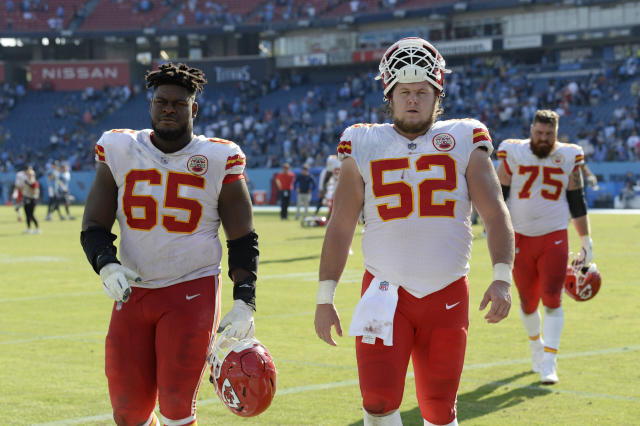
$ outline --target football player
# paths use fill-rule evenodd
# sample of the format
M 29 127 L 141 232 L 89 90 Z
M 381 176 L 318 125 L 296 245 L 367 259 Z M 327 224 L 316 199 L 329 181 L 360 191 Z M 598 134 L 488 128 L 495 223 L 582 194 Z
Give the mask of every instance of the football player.
M 472 200 L 486 225 L 490 253 L 494 267 L 493 278 L 480 303 L 480 310 L 492 305 L 485 317 L 489 323 L 497 323 L 508 315 L 511 302 L 510 285 L 513 256 L 513 233 L 496 174 L 489 157 L 493 149 L 489 133 L 484 124 L 475 120 L 437 121 L 446 70 L 444 59 L 430 43 L 420 38 L 404 38 L 389 47 L 379 63 L 380 75 L 393 124 L 358 124 L 345 129 L 337 149 L 342 162 L 332 213 L 325 236 L 320 263 L 315 326 L 317 335 L 328 344 L 335 345 L 331 329 L 342 335 L 341 323 L 334 302 L 335 289 L 343 271 L 360 212 L 364 208 L 364 228 L 362 246 L 365 268 L 361 299 L 355 309 L 349 333 L 354 336 L 365 425 L 401 425 L 400 408 L 409 360 L 413 360 L 417 398 L 425 425 L 457 425 L 456 397 L 465 354 L 468 324 L 469 292 L 467 276 L 472 242 L 470 214 Z
M 506 140 L 500 144 L 497 155 L 501 162 L 497 171 L 510 212 L 515 232 L 516 251 L 513 275 L 521 300 L 520 313 L 529 340 L 532 357 L 532 370 L 540 375 L 542 384 L 553 384 L 558 382 L 556 362 L 564 320 L 561 296 L 566 277 L 569 249 L 567 229 L 570 217 L 582 241 L 582 248 L 576 267 L 587 267 L 594 257 L 581 170 L 584 163 L 583 149 L 578 145 L 557 142 L 559 115 L 551 110 L 537 110 L 530 128 L 530 138 L 523 140 Z M 538 307 L 541 300 L 544 307 L 545 317 L 541 334 L 541 317 Z
M 254 230 L 250 197 L 243 176 L 245 157 L 238 145 L 226 140 L 193 135 L 193 120 L 198 112 L 196 96 L 206 82 L 203 71 L 183 64 L 167 63 L 146 74 L 147 87 L 153 89 L 150 110 L 152 128 L 139 131 L 124 129 L 105 132 L 96 145 L 97 173 L 88 196 L 82 224 L 81 242 L 89 261 L 102 280 L 104 291 L 114 301 L 106 344 L 105 364 L 114 419 L 118 425 L 159 425 L 154 410 L 158 398 L 162 424 L 183 425 L 196 424 L 196 396 L 215 330 L 227 327 L 227 335 L 241 339 L 252 337 L 254 332 L 255 288 L 258 259 L 258 237 Z M 233 307 L 220 323 L 221 247 L 218 230 L 222 222 L 227 239 L 229 275 L 233 282 Z M 115 235 L 110 232 L 116 218 L 120 229 L 120 257 L 116 257 Z
M 14 204 L 14 208 L 16 212 L 18 222 L 22 221 L 21 209 L 23 202 L 23 190 L 26 183 L 27 177 L 26 170 L 21 170 L 16 173 L 14 184 L 14 188 L 12 194 L 12 199 Z

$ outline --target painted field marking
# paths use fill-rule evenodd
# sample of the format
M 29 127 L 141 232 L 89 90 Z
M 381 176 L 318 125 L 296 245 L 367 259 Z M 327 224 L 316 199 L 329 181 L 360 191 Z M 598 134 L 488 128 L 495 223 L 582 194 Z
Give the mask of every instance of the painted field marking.
M 504 386 L 520 389 L 543 390 L 550 393 L 574 395 L 580 397 L 630 401 L 640 403 L 640 398 L 622 395 L 616 395 L 593 393 L 563 389 L 529 385 L 517 386 L 512 386 L 510 382 L 503 382 L 499 381 L 489 382 L 463 378 L 461 381 L 490 385 L 497 387 Z M 283 396 L 328 389 L 358 385 L 357 379 L 343 381 L 309 385 L 293 387 L 277 391 L 277 396 Z M 82 424 L 92 421 L 108 421 L 112 419 L 112 414 L 97 415 L 79 418 L 65 419 L 53 422 L 37 424 L 33 426 L 64 426 Z M 597 351 L 591 351 L 569 354 L 559 355 L 559 358 L 574 358 L 636 351 L 640 350 L 640 345 L 605 349 Z M 514 360 L 508 360 L 490 363 L 474 364 L 463 367 L 469 370 L 481 369 L 511 365 L 530 363 L 529 358 Z M 205 406 L 220 402 L 218 398 L 210 398 L 198 401 L 198 406 Z M 411 379 L 415 376 L 412 371 L 407 374 L 407 379 Z

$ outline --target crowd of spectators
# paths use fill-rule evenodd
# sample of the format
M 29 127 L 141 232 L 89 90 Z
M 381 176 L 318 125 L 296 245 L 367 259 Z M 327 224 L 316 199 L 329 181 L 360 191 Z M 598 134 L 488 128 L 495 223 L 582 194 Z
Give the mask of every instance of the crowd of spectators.
M 536 68 L 515 65 L 499 59 L 478 59 L 468 66 L 456 68 L 446 81 L 443 118 L 475 117 L 488 125 L 496 145 L 506 138 L 526 138 L 531 120 L 537 108 L 552 108 L 561 115 L 560 140 L 581 144 L 589 162 L 616 161 L 640 161 L 640 68 L 638 59 L 632 59 L 620 64 L 607 64 L 601 70 L 586 75 L 558 78 L 535 78 Z M 249 167 L 279 167 L 287 161 L 292 167 L 324 165 L 326 156 L 334 152 L 336 142 L 344 128 L 359 122 L 383 122 L 389 120 L 382 99 L 380 82 L 374 79 L 376 72 L 351 73 L 342 83 L 316 85 L 302 73 L 276 74 L 263 81 L 240 82 L 232 93 L 210 89 L 198 98 L 200 112 L 194 126 L 195 133 L 237 141 L 246 154 Z M 83 92 L 66 94 L 53 108 L 53 116 L 67 119 L 73 116 L 72 125 L 62 125 L 50 136 L 48 149 L 31 151 L 29 147 L 22 147 L 16 152 L 1 151 L 0 168 L 7 170 L 7 164 L 40 163 L 52 158 L 69 162 L 73 170 L 88 170 L 93 168 L 93 145 L 98 138 L 100 120 L 121 107 L 140 91 L 118 86 L 101 91 L 88 89 Z M 26 93 L 18 86 L 4 85 L 0 94 L 0 118 Z M 11 135 L 3 135 L 0 119 L 0 142 Z

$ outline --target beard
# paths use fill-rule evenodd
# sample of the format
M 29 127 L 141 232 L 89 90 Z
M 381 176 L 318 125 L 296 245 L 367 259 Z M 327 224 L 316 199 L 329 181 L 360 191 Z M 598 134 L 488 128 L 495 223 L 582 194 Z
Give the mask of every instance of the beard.
M 409 134 L 415 134 L 426 133 L 431 126 L 433 122 L 432 118 L 416 122 L 409 123 L 406 121 L 393 116 L 392 119 L 394 126 L 400 130 L 404 133 Z
M 533 154 L 537 156 L 538 158 L 543 159 L 547 157 L 548 157 L 554 146 L 554 144 L 550 145 L 538 143 L 534 144 L 535 143 L 530 143 L 530 148 Z M 533 139 L 530 141 L 533 142 Z
M 188 124 L 182 126 L 175 129 L 160 129 L 155 122 L 152 121 L 152 127 L 154 134 L 161 139 L 169 141 L 180 140 L 184 138 L 190 131 Z
M 395 114 L 392 103 L 389 103 L 388 108 L 389 108 L 388 112 L 391 117 L 393 124 L 397 129 L 406 134 L 422 134 L 428 131 L 439 114 L 437 102 L 434 102 L 433 111 L 429 118 L 415 122 L 409 122 L 398 117 Z

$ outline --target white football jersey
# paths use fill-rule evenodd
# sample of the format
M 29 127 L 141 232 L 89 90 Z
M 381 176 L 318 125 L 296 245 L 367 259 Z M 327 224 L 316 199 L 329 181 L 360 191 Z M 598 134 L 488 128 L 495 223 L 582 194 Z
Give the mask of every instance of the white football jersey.
M 510 194 L 507 202 L 515 232 L 528 236 L 539 236 L 567 228 L 570 218 L 570 213 L 566 193 L 570 174 L 584 163 L 584 154 L 582 148 L 578 145 L 557 142 L 552 152 L 545 159 L 540 159 L 531 151 L 529 139 L 523 140 L 512 139 L 503 141 L 498 148 L 497 157 L 502 160 L 506 170 L 511 176 Z
M 25 184 L 26 186 L 27 176 L 26 171 L 23 170 L 18 172 L 17 171 L 14 183 L 14 187 L 21 191 L 25 190 L 24 189 Z
M 152 131 L 148 129 L 137 131 L 125 129 L 105 132 L 96 145 L 96 160 L 105 163 L 110 169 L 118 188 L 118 206 L 116 215 L 120 228 L 119 258 L 123 265 L 137 272 L 144 280 L 135 286 L 150 288 L 164 287 L 180 282 L 220 273 L 221 249 L 218 233 L 220 222 L 218 211 L 218 197 L 223 184 L 241 178 L 245 165 L 245 155 L 235 143 L 221 139 L 195 136 L 188 145 L 176 152 L 167 154 L 157 149 L 150 140 Z
M 490 154 L 493 149 L 488 129 L 476 119 L 437 121 L 426 134 L 410 140 L 396 132 L 391 124 L 358 124 L 345 129 L 337 151 L 341 158 L 350 156 L 354 158 L 365 184 L 364 215 L 365 227 L 362 243 L 365 267 L 376 277 L 402 287 L 418 298 L 440 290 L 468 273 L 472 239 L 470 218 L 471 206 L 465 174 L 470 156 L 474 149 L 484 146 Z

